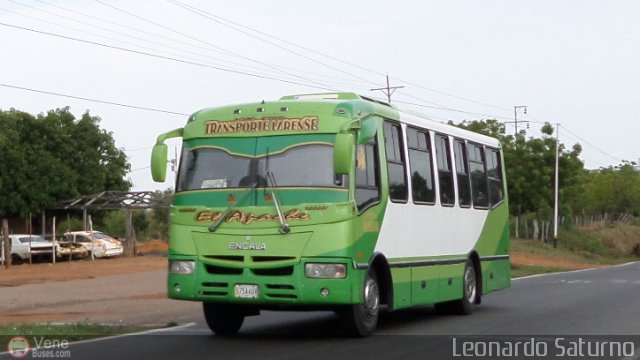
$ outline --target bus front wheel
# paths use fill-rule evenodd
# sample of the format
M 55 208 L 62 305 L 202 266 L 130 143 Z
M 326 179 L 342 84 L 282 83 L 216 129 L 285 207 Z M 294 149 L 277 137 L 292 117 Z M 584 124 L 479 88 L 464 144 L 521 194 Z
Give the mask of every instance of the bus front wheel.
M 235 308 L 221 304 L 203 302 L 203 307 L 205 319 L 208 326 L 216 335 L 225 336 L 231 336 L 236 335 L 243 323 L 245 315 L 240 309 Z
M 371 268 L 367 274 L 363 290 L 363 302 L 360 304 L 353 305 L 341 310 L 339 313 L 347 331 L 351 336 L 362 337 L 369 336 L 375 331 L 378 320 L 380 308 L 380 291 L 375 271 Z

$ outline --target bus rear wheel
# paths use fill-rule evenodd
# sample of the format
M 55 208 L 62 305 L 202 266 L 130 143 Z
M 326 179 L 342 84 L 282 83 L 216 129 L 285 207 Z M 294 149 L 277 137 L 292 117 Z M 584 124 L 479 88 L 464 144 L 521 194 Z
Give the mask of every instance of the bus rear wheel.
M 349 335 L 357 337 L 363 337 L 371 335 L 376 330 L 380 309 L 380 291 L 376 274 L 374 270 L 370 269 L 367 274 L 363 290 L 363 303 L 347 307 L 338 312 Z
M 467 260 L 463 276 L 463 298 L 452 303 L 454 313 L 461 315 L 469 315 L 473 313 L 474 305 L 477 301 L 478 293 L 477 277 L 475 267 L 471 260 Z
M 478 278 L 476 274 L 475 266 L 471 260 L 467 260 L 467 261 L 463 275 L 463 294 L 461 299 L 453 301 L 449 301 L 435 304 L 436 313 L 443 315 L 450 315 L 454 314 L 461 315 L 469 315 L 473 313 L 474 307 L 479 298 L 478 291 Z
M 221 304 L 203 302 L 203 307 L 205 319 L 208 326 L 216 335 L 225 336 L 231 336 L 236 335 L 244 322 L 245 314 L 239 309 Z

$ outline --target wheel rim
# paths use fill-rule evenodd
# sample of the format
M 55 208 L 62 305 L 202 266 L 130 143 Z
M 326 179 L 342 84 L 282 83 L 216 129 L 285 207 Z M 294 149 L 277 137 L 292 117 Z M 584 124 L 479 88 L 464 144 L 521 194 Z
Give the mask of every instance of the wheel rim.
M 475 272 L 472 266 L 468 266 L 465 271 L 464 279 L 465 293 L 466 298 L 469 303 L 473 303 L 475 301 L 476 293 L 476 281 Z
M 364 295 L 364 311 L 367 318 L 371 318 L 377 315 L 379 306 L 379 290 L 377 284 L 373 279 L 369 278 L 365 284 Z

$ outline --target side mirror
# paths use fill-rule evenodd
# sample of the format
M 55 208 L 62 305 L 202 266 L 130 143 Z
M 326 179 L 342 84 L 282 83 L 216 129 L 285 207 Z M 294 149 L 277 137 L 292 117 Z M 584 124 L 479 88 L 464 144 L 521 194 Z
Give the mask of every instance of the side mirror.
M 152 151 L 151 162 L 151 169 L 152 177 L 155 182 L 164 182 L 166 178 L 168 148 L 166 144 L 155 144 Z
M 374 137 L 377 131 L 377 123 L 375 118 L 370 117 L 363 121 L 360 128 L 358 132 L 357 140 L 357 144 L 364 144 L 368 142 L 372 137 Z
M 334 172 L 337 174 L 349 174 L 353 164 L 354 149 L 355 143 L 354 135 L 351 133 L 337 133 L 336 140 L 334 146 L 334 156 L 333 160 L 334 166 Z

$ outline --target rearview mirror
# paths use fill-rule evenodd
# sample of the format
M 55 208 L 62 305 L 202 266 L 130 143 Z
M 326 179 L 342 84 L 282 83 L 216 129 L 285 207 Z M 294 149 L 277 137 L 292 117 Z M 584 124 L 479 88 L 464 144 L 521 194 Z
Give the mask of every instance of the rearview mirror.
M 155 144 L 152 151 L 151 162 L 151 169 L 152 177 L 155 182 L 164 182 L 166 178 L 168 148 L 166 144 Z
M 352 167 L 354 152 L 355 141 L 353 133 L 340 133 L 336 135 L 336 140 L 334 146 L 334 172 L 337 174 L 349 174 Z
M 377 123 L 375 117 L 370 117 L 362 121 L 361 126 L 358 132 L 357 140 L 357 144 L 364 144 L 368 142 L 376 133 L 377 129 Z

